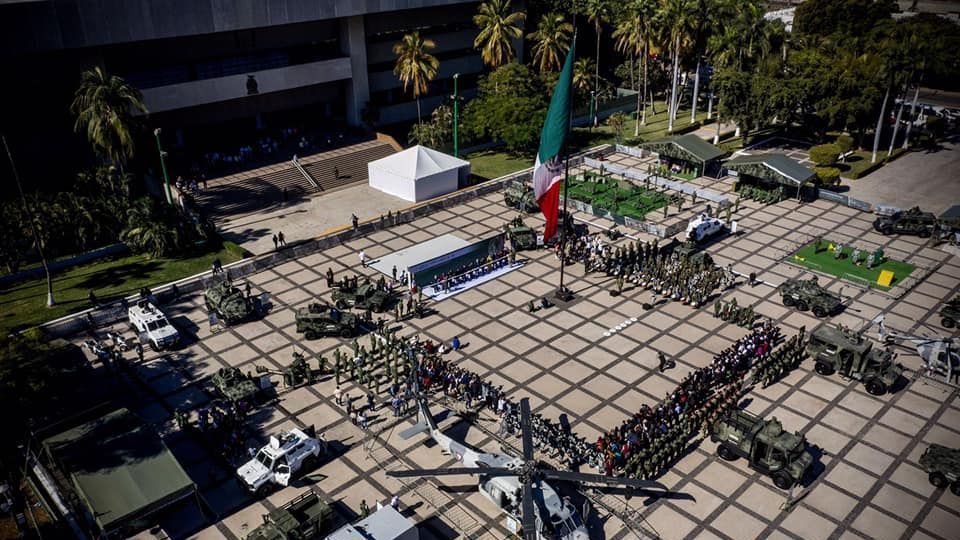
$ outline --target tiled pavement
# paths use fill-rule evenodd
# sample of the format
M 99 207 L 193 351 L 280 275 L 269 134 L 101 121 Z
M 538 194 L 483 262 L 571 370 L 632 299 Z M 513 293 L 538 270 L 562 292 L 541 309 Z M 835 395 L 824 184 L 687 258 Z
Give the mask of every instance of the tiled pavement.
M 201 488 L 202 499 L 221 520 L 201 530 L 197 515 L 169 527 L 202 538 L 241 538 L 260 522 L 260 515 L 312 485 L 336 505 L 339 516 L 348 520 L 364 498 L 370 503 L 398 494 L 409 513 L 426 522 L 424 537 L 507 537 L 502 520 L 469 479 L 430 480 L 411 488 L 385 476 L 382 469 L 453 465 L 423 438 L 401 441 L 386 409 L 373 429 L 377 439 L 351 425 L 333 401 L 333 381 L 281 393 L 277 402 L 258 409 L 250 420 L 263 436 L 294 425 L 313 425 L 344 445 L 343 454 L 292 486 L 258 501 L 244 494 L 225 470 L 193 440 L 172 431 L 171 410 L 207 401 L 204 376 L 227 364 L 253 371 L 254 364 L 281 366 L 289 361 L 294 346 L 325 355 L 344 342 L 332 337 L 307 343 L 294 332 L 293 308 L 328 294 L 322 274 L 331 267 L 337 275 L 354 270 L 360 248 L 373 258 L 447 232 L 471 240 L 488 234 L 513 217 L 497 193 L 260 273 L 250 279 L 256 289 L 270 292 L 276 307 L 266 317 L 211 336 L 200 297 L 185 298 L 168 308 L 181 328 L 191 329 L 198 339 L 173 355 L 175 360 L 154 357 L 139 369 L 142 384 L 139 412 L 164 430 L 169 445 Z M 871 396 L 856 382 L 818 376 L 809 361 L 781 382 L 748 394 L 750 411 L 778 417 L 787 429 L 804 431 L 809 441 L 823 450 L 809 492 L 788 512 L 779 510 L 785 495 L 741 461 L 730 463 L 715 458 L 715 445 L 705 441 L 679 461 L 660 481 L 696 500 L 622 501 L 643 512 L 646 530 L 663 538 L 795 538 L 804 540 L 847 538 L 955 538 L 960 526 L 956 495 L 932 489 L 917 460 L 931 441 L 960 448 L 960 409 L 953 393 L 918 380 L 882 399 Z M 417 333 L 447 342 L 456 334 L 468 346 L 454 360 L 496 382 L 516 398 L 529 396 L 535 410 L 555 419 L 566 413 L 575 431 L 589 439 L 663 396 L 690 370 L 707 364 L 713 355 L 746 332 L 713 318 L 709 312 L 673 303 L 646 312 L 640 307 L 647 294 L 630 290 L 618 298 L 608 295 L 609 278 L 584 274 L 578 265 L 568 271 L 570 287 L 584 298 L 563 311 L 556 308 L 527 313 L 526 301 L 553 291 L 558 274 L 555 256 L 544 251 L 525 253 L 532 259 L 523 268 L 436 304 L 437 315 L 402 323 L 401 335 Z M 871 216 L 821 201 L 804 205 L 788 201 L 767 207 L 745 202 L 736 216 L 747 233 L 719 241 L 708 249 L 717 261 L 775 284 L 802 271 L 781 261 L 786 250 L 812 229 L 838 231 L 935 270 L 926 280 L 898 298 L 854 289 L 852 306 L 833 319 L 856 328 L 883 311 L 891 328 L 918 333 L 943 335 L 936 316 L 939 301 L 960 292 L 960 262 L 909 237 L 885 238 L 870 231 Z M 741 286 L 726 294 L 776 320 L 788 336 L 818 323 L 812 316 L 782 307 L 772 286 Z M 591 520 L 610 540 L 635 536 L 614 515 Z M 485 432 L 458 423 L 456 431 L 473 444 L 490 449 L 498 447 Z M 661 374 L 656 369 L 656 354 L 661 350 L 677 358 L 677 367 Z M 913 370 L 920 365 L 917 355 L 900 347 L 900 361 Z M 602 333 L 632 316 L 639 320 L 608 338 Z M 841 286 L 835 279 L 826 283 L 835 291 Z M 348 382 L 344 390 L 360 395 Z

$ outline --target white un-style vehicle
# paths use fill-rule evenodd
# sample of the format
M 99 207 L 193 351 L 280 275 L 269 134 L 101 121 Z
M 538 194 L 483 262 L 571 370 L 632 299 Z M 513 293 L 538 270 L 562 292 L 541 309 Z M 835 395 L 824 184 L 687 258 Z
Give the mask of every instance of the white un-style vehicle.
M 138 335 L 142 342 L 146 341 L 153 350 L 158 351 L 171 347 L 179 341 L 179 332 L 170 322 L 162 311 L 148 300 L 140 300 L 134 305 L 128 308 L 128 316 L 130 325 Z
M 305 430 L 293 429 L 279 436 L 271 436 L 268 444 L 260 449 L 252 459 L 237 469 L 237 475 L 249 491 L 262 495 L 273 489 L 276 485 L 287 486 L 292 476 L 301 471 L 308 471 L 316 465 L 322 451 L 322 446 L 316 435 L 313 426 Z
M 686 238 L 695 242 L 700 242 L 709 237 L 723 232 L 725 228 L 724 222 L 717 218 L 709 216 L 706 214 L 701 214 L 689 222 L 686 231 Z

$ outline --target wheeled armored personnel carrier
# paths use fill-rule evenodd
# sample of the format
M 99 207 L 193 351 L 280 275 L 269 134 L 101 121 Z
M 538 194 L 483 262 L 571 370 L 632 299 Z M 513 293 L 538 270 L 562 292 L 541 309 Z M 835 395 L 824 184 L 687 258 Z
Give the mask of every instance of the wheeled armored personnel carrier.
M 796 278 L 789 279 L 780 285 L 779 289 L 783 305 L 793 307 L 800 311 L 806 311 L 810 309 L 816 317 L 823 318 L 835 313 L 842 304 L 842 298 L 837 294 L 831 292 L 819 285 L 818 281 L 816 277 L 806 280 Z
M 350 308 L 363 309 L 369 309 L 376 313 L 381 313 L 387 309 L 391 299 L 391 295 L 387 292 L 378 289 L 374 283 L 367 283 L 356 287 L 344 288 L 338 288 L 333 291 L 332 298 L 334 304 L 338 309 L 343 310 Z
M 949 448 L 938 444 L 932 444 L 924 451 L 919 460 L 920 464 L 928 474 L 928 478 L 931 484 L 938 488 L 944 488 L 948 486 L 953 494 L 960 496 L 960 449 Z
M 311 340 L 327 335 L 337 335 L 344 338 L 352 337 L 359 332 L 359 319 L 355 314 L 320 303 L 313 303 L 304 308 L 299 308 L 295 313 L 296 331 L 303 334 L 306 339 Z
M 771 477 L 778 488 L 787 490 L 796 484 L 800 483 L 813 462 L 813 456 L 807 451 L 805 437 L 798 432 L 794 433 L 785 432 L 779 421 L 774 417 L 769 420 L 763 419 L 745 410 L 732 410 L 712 424 L 710 431 L 711 440 L 718 443 L 717 452 L 720 457 L 731 462 L 742 456 L 747 459 L 750 467 Z
M 232 325 L 247 319 L 255 313 L 254 303 L 237 287 L 228 280 L 222 280 L 205 289 L 204 294 L 204 300 L 208 311 L 215 313 L 220 320 Z
M 893 234 L 907 234 L 916 235 L 922 238 L 928 238 L 935 232 L 938 222 L 934 214 L 927 212 L 922 212 L 917 206 L 908 210 L 897 212 L 889 216 L 882 216 L 877 218 L 874 222 L 873 226 L 876 231 L 882 234 L 888 235 Z
M 941 319 L 941 325 L 946 328 L 951 329 L 955 328 L 960 320 L 960 295 L 942 304 L 939 314 Z
M 823 323 L 811 332 L 806 348 L 807 352 L 815 362 L 815 371 L 825 377 L 838 371 L 842 376 L 862 381 L 868 393 L 875 395 L 883 395 L 890 389 L 903 373 L 903 367 L 893 361 L 893 355 L 888 351 L 879 350 L 872 341 L 864 337 L 862 333 L 837 325 Z
M 522 212 L 535 212 L 539 209 L 532 186 L 522 181 L 514 180 L 508 184 L 504 192 L 504 200 L 506 205 Z
M 327 529 L 332 520 L 332 508 L 325 502 L 312 489 L 267 514 L 263 515 L 263 523 L 247 535 L 246 540 L 309 540 L 320 538 L 323 530 Z
M 537 232 L 530 227 L 524 224 L 522 219 L 518 216 L 509 223 L 504 225 L 504 231 L 510 240 L 512 248 L 516 251 L 531 250 L 537 249 Z
M 256 383 L 249 377 L 243 374 L 239 368 L 233 367 L 219 368 L 216 373 L 211 377 L 211 381 L 217 392 L 224 398 L 231 401 L 252 400 L 257 396 L 260 390 Z

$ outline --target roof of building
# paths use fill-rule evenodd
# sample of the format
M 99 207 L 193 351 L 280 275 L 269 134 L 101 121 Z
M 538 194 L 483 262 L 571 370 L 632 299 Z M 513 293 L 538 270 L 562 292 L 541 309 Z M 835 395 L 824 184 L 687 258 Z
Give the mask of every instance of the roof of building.
M 349 524 L 335 531 L 327 536 L 327 540 L 392 540 L 404 537 L 409 530 L 416 528 L 411 521 L 404 517 L 390 505 L 385 505 L 369 516 L 353 524 Z
M 440 172 L 456 169 L 465 166 L 469 166 L 469 162 L 424 146 L 418 145 L 369 163 L 368 167 L 372 169 L 380 169 L 404 178 L 418 179 L 427 177 Z
M 102 530 L 107 533 L 121 529 L 127 524 L 149 514 L 193 493 L 195 485 L 157 434 L 132 412 L 123 408 L 43 440 L 43 446 L 58 461 L 79 495 Z
M 702 163 L 712 161 L 726 155 L 725 151 L 707 142 L 695 134 L 691 133 L 657 140 L 642 144 L 641 146 L 673 157 L 682 158 L 693 161 L 697 161 Z M 684 155 L 678 155 L 666 149 L 672 147 Z
M 743 154 L 732 158 L 724 162 L 724 167 L 779 183 L 794 185 L 801 185 L 813 179 L 816 175 L 814 171 L 783 154 L 773 153 L 765 153 L 763 154 Z

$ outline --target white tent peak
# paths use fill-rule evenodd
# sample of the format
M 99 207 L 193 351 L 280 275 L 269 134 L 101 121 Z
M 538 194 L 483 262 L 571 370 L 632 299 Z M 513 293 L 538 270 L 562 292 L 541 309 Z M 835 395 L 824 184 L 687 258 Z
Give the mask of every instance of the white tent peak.
M 378 168 L 389 172 L 401 177 L 417 180 L 440 172 L 459 168 L 470 163 L 466 161 L 424 146 L 418 145 L 370 163 L 370 167 Z
M 408 201 L 419 202 L 450 193 L 468 184 L 470 172 L 470 162 L 418 145 L 367 164 L 369 184 L 373 188 Z

